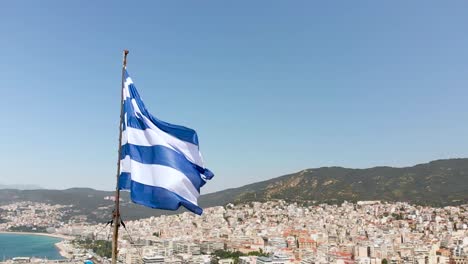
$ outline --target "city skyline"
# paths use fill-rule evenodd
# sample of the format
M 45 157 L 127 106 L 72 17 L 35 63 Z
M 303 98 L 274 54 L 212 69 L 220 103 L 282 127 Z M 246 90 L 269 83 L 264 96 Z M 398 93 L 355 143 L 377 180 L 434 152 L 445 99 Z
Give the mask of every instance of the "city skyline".
M 140 264 L 149 259 L 155 260 L 147 263 L 204 263 L 222 263 L 259 264 L 263 263 L 290 264 L 315 264 L 324 263 L 346 264 L 427 263 L 432 264 L 465 263 L 468 258 L 466 251 L 468 227 L 466 223 L 468 205 L 438 207 L 424 206 L 403 202 L 359 201 L 355 203 L 344 202 L 340 204 L 320 204 L 311 202 L 307 205 L 278 200 L 211 207 L 201 216 L 187 212 L 174 215 L 135 219 L 126 221 L 126 230 L 129 236 L 123 239 L 119 255 L 120 263 L 131 264 Z M 81 214 L 70 218 L 73 206 L 38 203 L 23 201 L 0 206 L 2 218 L 7 220 L 0 224 L 0 232 L 7 230 L 30 230 L 32 221 L 36 230 L 46 230 L 65 239 L 56 245 L 65 259 L 62 263 L 78 263 L 77 260 L 91 259 L 83 253 L 93 247 L 92 258 L 107 264 L 105 256 L 111 253 L 100 247 L 109 240 L 106 222 L 94 223 Z M 92 240 L 101 244 L 93 244 Z M 67 224 L 63 219 L 69 219 Z

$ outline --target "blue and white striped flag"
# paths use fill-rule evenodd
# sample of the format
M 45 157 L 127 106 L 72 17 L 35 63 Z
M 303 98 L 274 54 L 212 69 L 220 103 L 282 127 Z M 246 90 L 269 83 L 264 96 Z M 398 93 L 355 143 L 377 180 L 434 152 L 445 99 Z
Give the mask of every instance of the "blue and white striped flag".
M 118 187 L 122 190 L 130 190 L 132 201 L 148 207 L 169 210 L 177 210 L 181 205 L 197 214 L 202 214 L 203 210 L 198 206 L 197 201 L 200 194 L 200 188 L 215 175 L 204 167 L 199 147 L 196 131 L 185 127 L 166 123 L 156 118 L 148 112 L 133 83 L 126 70 L 123 94 L 123 106 L 124 114 L 122 128 L 121 168 Z

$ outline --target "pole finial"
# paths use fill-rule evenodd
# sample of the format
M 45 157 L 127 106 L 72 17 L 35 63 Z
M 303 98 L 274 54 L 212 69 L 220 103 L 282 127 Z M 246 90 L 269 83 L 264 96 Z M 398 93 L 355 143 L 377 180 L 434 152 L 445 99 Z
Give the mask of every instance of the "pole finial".
M 127 56 L 129 53 L 129 52 L 126 48 L 123 52 L 123 66 L 126 67 L 127 61 Z

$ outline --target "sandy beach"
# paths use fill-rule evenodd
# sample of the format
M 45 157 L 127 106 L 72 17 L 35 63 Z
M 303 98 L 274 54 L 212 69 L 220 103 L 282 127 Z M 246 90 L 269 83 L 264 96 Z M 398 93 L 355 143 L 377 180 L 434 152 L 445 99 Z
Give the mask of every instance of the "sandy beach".
M 66 259 L 68 259 L 72 258 L 72 256 L 69 252 L 73 249 L 68 243 L 67 245 L 67 241 L 62 241 L 57 243 L 54 245 L 58 248 L 60 255 Z
M 44 233 L 26 232 L 14 232 L 4 231 L 0 231 L 0 234 L 10 234 L 27 235 L 32 235 L 47 236 L 51 237 L 60 238 L 66 240 L 73 240 L 74 238 L 74 237 L 57 234 Z

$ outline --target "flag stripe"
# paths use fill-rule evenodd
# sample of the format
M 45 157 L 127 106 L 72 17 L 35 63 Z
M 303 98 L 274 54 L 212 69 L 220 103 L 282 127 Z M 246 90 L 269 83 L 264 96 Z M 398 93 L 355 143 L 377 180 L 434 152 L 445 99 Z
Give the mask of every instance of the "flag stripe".
M 203 168 L 203 161 L 198 146 L 192 144 L 178 139 L 160 130 L 144 117 L 140 118 L 134 116 L 134 118 L 129 118 L 129 122 L 125 128 L 125 136 L 127 141 L 122 141 L 122 144 L 130 143 L 136 145 L 148 146 L 161 145 L 171 148 L 181 153 L 191 162 Z
M 131 180 L 137 182 L 147 185 L 161 187 L 173 192 L 190 202 L 197 204 L 197 198 L 199 197 L 199 193 L 190 180 L 181 172 L 175 169 L 165 166 L 150 164 L 152 165 L 144 164 L 132 160 L 127 156 L 121 160 L 121 172 L 126 172 L 131 173 Z
M 201 187 L 205 184 L 205 181 L 201 178 L 200 173 L 203 173 L 203 171 L 199 171 L 197 167 L 186 159 L 183 155 L 177 152 L 172 149 L 160 145 L 154 146 L 139 146 L 131 144 L 125 144 L 121 150 L 121 160 L 128 156 L 133 160 L 139 162 L 143 164 L 155 164 L 170 167 L 177 170 L 181 172 L 189 178 L 193 185 L 199 193 Z
M 122 134 L 122 146 L 128 143 L 130 144 L 144 146 L 151 146 L 160 145 L 176 150 L 171 146 L 159 136 L 152 130 L 148 129 L 142 130 L 131 127 L 126 127 Z
M 185 207 L 196 214 L 201 215 L 203 211 L 200 207 L 194 204 L 180 196 L 166 189 L 159 187 L 151 186 L 132 181 L 130 190 L 131 192 L 131 199 L 135 202 L 144 205 L 148 207 L 167 210 L 177 210 L 181 205 Z
M 144 121 L 143 119 L 139 118 L 134 115 L 131 115 L 127 117 L 127 121 L 124 125 L 123 129 L 125 130 L 129 127 L 130 127 L 143 130 L 148 129 L 149 127 Z
M 119 184 L 119 189 L 122 190 L 129 190 L 131 187 L 131 174 L 127 172 L 124 172 L 120 174 L 118 182 Z

